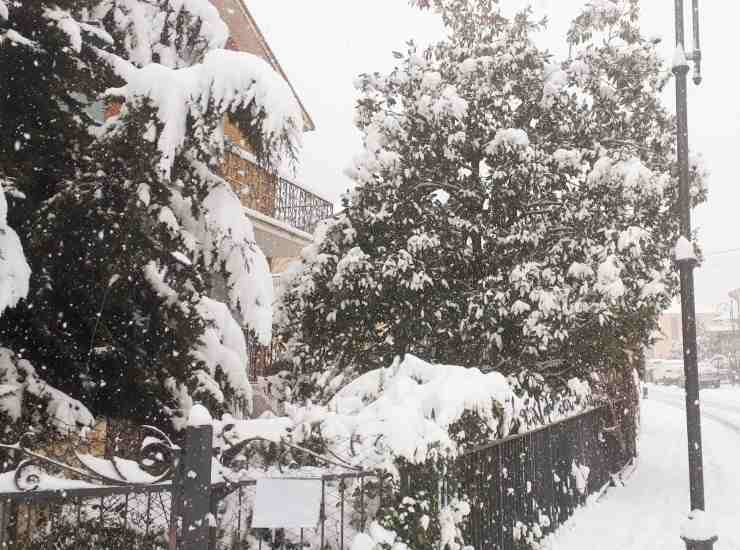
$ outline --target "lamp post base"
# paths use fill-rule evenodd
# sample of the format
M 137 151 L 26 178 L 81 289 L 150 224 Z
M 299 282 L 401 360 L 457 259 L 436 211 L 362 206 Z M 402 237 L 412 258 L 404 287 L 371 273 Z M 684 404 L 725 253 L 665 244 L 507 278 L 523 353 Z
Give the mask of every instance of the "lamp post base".
M 707 540 L 698 541 L 696 540 L 691 540 L 684 537 L 681 537 L 685 544 L 687 550 L 713 550 L 714 543 L 718 540 L 718 536 L 714 536 Z
M 712 550 L 714 544 L 718 539 L 716 525 L 712 517 L 702 510 L 696 509 L 690 512 L 687 518 L 681 527 L 680 535 L 686 546 L 687 550 Z

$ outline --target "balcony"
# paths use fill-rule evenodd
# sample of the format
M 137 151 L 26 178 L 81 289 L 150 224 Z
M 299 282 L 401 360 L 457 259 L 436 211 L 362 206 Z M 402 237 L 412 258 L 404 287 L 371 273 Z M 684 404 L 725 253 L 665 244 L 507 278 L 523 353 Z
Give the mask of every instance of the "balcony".
M 301 187 L 297 184 L 279 175 L 277 179 L 276 199 L 273 217 L 280 221 L 311 235 L 319 222 L 333 215 L 333 207 L 332 203 Z
M 261 214 L 258 218 L 265 217 L 306 235 L 310 238 L 318 222 L 329 217 L 334 213 L 332 203 L 283 176 L 267 171 L 258 165 L 253 155 L 237 145 L 231 143 L 225 156 L 222 175 L 233 187 L 248 210 Z

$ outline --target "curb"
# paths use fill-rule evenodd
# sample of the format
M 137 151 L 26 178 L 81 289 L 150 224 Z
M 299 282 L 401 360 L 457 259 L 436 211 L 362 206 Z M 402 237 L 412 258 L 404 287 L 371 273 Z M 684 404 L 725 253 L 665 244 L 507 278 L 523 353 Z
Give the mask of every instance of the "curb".
M 626 482 L 630 479 L 636 470 L 638 465 L 637 456 L 628 462 L 621 470 L 611 476 L 611 480 L 605 483 L 599 491 L 595 495 L 595 501 L 598 502 L 608 493 L 609 488 L 618 486 L 624 486 Z

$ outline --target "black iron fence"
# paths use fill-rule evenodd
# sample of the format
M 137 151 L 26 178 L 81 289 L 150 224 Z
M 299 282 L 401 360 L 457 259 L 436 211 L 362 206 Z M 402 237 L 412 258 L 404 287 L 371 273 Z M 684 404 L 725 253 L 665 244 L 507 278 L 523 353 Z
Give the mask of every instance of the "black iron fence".
M 318 222 L 333 215 L 333 204 L 329 201 L 274 172 L 259 165 L 256 158 L 234 143 L 229 143 L 221 171 L 223 176 L 239 195 L 244 205 L 302 231 L 312 234 Z
M 172 512 L 172 493 L 170 485 L 154 485 L 145 487 L 131 486 L 6 493 L 0 494 L 0 547 L 4 550 L 99 550 L 138 549 L 149 550 L 171 548 L 170 541 L 176 541 L 179 524 Z
M 455 495 L 466 495 L 472 508 L 465 527 L 465 541 L 478 550 L 510 550 L 519 546 L 527 547 L 555 529 L 573 514 L 574 510 L 586 500 L 587 496 L 601 490 L 629 460 L 613 429 L 614 417 L 609 407 L 604 406 L 524 434 L 510 437 L 467 451 L 449 466 L 442 492 L 444 501 Z
M 274 217 L 279 220 L 307 233 L 312 233 L 319 221 L 329 218 L 333 213 L 333 204 L 325 199 L 303 188 L 297 184 L 283 177 L 279 177 L 277 182 L 275 204 Z
M 82 458 L 82 467 L 71 467 L 28 450 L 23 444 L 0 446 L 6 457 L 25 458 L 13 472 L 0 473 L 0 549 L 5 550 L 141 549 L 194 550 L 289 549 L 346 550 L 356 533 L 364 531 L 382 506 L 398 501 L 390 480 L 372 471 L 355 471 L 310 477 L 321 486 L 319 521 L 308 529 L 252 528 L 258 481 L 253 479 L 212 479 L 212 475 L 223 476 L 233 458 L 243 451 L 237 446 L 222 454 L 215 463 L 212 426 L 187 427 L 182 449 L 162 435 L 162 439 L 145 438 L 139 460 Z M 528 547 L 563 523 L 588 496 L 604 487 L 629 458 L 631 446 L 620 443 L 612 409 L 603 406 L 533 431 L 470 449 L 451 462 L 443 462 L 436 473 L 411 466 L 400 479 L 401 496 L 412 493 L 418 483 L 438 488 L 440 507 L 459 495 L 467 498 L 472 508 L 464 526 L 464 540 L 478 550 L 509 550 Z M 51 478 L 46 472 L 73 474 Z M 81 478 L 92 478 L 95 483 L 80 484 Z
M 287 549 L 344 550 L 375 516 L 390 487 L 379 474 L 359 470 L 333 474 L 316 473 L 312 478 L 290 478 L 292 470 L 285 470 L 283 479 L 309 479 L 321 487 L 318 522 L 313 526 L 300 529 L 258 529 L 251 526 L 259 480 L 239 478 L 227 465 L 237 454 L 222 453 L 217 461 L 211 426 L 187 427 L 183 448 L 178 447 L 163 435 L 163 439 L 142 438 L 144 451 L 137 460 L 114 457 L 106 459 L 83 455 L 76 466 L 30 451 L 24 443 L 0 446 L 5 461 L 18 464 L 14 470 L 0 474 L 0 549 L 5 550 L 200 550 Z M 238 479 L 227 481 L 233 475 Z

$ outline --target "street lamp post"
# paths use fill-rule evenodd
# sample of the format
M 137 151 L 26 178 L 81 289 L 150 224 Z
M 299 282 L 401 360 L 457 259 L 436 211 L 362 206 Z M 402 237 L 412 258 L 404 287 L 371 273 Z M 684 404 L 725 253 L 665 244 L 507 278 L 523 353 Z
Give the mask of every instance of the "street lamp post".
M 694 81 L 697 85 L 702 81 L 699 33 L 698 0 L 692 0 L 694 47 L 690 54 L 685 54 L 684 11 L 684 0 L 675 0 L 676 53 L 673 64 L 673 70 L 676 80 L 677 130 L 677 146 L 679 173 L 679 198 L 681 239 L 676 247 L 676 258 L 680 272 L 685 386 L 691 512 L 682 532 L 682 537 L 688 550 L 710 550 L 718 537 L 695 534 L 707 531 L 700 528 L 705 520 L 703 512 L 705 508 L 698 370 L 696 331 L 696 320 L 693 272 L 696 262 L 693 252 L 685 253 L 686 246 L 691 240 L 691 201 L 689 183 L 687 101 L 688 59 L 694 62 Z

